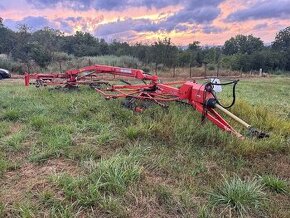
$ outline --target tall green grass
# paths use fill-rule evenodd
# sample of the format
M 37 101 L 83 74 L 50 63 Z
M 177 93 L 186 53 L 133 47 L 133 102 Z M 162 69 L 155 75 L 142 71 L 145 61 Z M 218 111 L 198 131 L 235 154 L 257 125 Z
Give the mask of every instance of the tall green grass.
M 260 177 L 261 180 L 264 185 L 271 190 L 276 192 L 278 193 L 282 193 L 286 194 L 289 193 L 289 186 L 286 180 L 280 178 L 272 175 L 265 175 Z
M 153 213 L 162 216 L 184 216 L 217 217 L 222 209 L 230 208 L 233 213 L 251 214 L 256 212 L 255 205 L 262 205 L 264 198 L 276 199 L 266 191 L 267 196 L 257 194 L 262 183 L 266 188 L 274 191 L 288 203 L 280 182 L 272 179 L 269 184 L 248 180 L 241 180 L 239 177 L 223 181 L 220 175 L 235 175 L 252 177 L 265 173 L 265 169 L 279 178 L 288 178 L 286 173 L 275 168 L 289 154 L 289 119 L 285 114 L 288 110 L 286 105 L 281 114 L 272 105 L 282 109 L 279 101 L 289 94 L 275 87 L 270 88 L 276 97 L 272 98 L 261 95 L 262 101 L 248 90 L 266 89 L 261 81 L 254 84 L 250 81 L 241 82 L 239 92 L 239 99 L 232 111 L 249 123 L 270 133 L 270 138 L 261 140 L 247 138 L 242 141 L 222 131 L 208 121 L 201 124 L 201 115 L 189 107 L 175 103 L 170 104 L 167 110 L 154 105 L 139 115 L 121 106 L 121 100 L 106 101 L 89 88 L 82 87 L 76 92 L 65 92 L 43 88 L 37 89 L 33 87 L 26 88 L 16 82 L 2 83 L 0 87 L 0 154 L 0 171 L 4 177 L 7 172 L 17 169 L 13 166 L 14 156 L 21 160 L 17 164 L 28 163 L 37 169 L 51 165 L 52 158 L 65 163 L 67 159 L 72 160 L 77 171 L 53 175 L 53 181 L 48 181 L 44 191 L 30 195 L 24 195 L 25 199 L 33 204 L 23 208 L 24 212 L 32 212 L 37 218 L 44 210 L 53 217 L 83 214 L 89 216 L 93 209 L 99 215 L 119 216 L 148 215 Z M 212 193 L 220 196 L 214 200 L 217 209 L 210 211 L 208 191 L 216 187 Z M 283 206 L 273 215 L 274 206 L 268 205 L 269 210 L 262 213 L 269 216 L 287 214 Z M 226 116 L 224 117 L 238 130 L 246 134 L 244 129 Z M 288 81 L 274 78 L 273 83 L 284 85 Z M 4 209 L 4 213 L 13 209 L 19 212 L 19 208 L 15 205 Z M 264 97 L 268 102 L 262 104 Z M 249 197 L 242 197 L 245 192 Z M 224 98 L 229 99 L 225 92 Z M 283 162 L 286 168 L 288 162 Z M 277 205 L 284 203 L 277 201 Z
M 100 207 L 112 207 L 114 203 L 113 197 L 122 195 L 130 185 L 135 185 L 141 178 L 143 169 L 139 162 L 140 156 L 135 153 L 131 153 L 127 155 L 123 154 L 117 154 L 107 159 L 101 159 L 100 161 L 96 162 L 92 160 L 84 162 L 84 169 L 88 171 L 88 174 L 84 176 L 76 178 L 65 175 L 55 178 L 56 183 L 63 189 L 66 197 L 76 202 L 80 205 L 86 207 L 96 205 Z M 119 206 L 116 206 L 116 211 Z
M 223 183 L 214 191 L 210 193 L 210 203 L 215 207 L 222 207 L 225 213 L 232 214 L 232 212 L 236 212 L 240 216 L 242 217 L 246 215 L 250 212 L 254 212 L 261 207 L 266 199 L 266 195 L 263 190 L 263 186 L 258 179 L 254 179 L 245 181 L 238 177 L 235 177 L 231 179 L 224 179 Z

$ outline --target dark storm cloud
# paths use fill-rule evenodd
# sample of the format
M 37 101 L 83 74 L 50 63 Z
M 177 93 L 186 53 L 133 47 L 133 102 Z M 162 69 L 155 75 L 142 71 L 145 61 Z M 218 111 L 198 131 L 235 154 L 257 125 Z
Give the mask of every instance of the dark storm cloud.
M 290 18 L 290 1 L 288 0 L 277 0 L 273 1 L 269 0 L 265 1 L 259 0 L 256 4 L 251 6 L 251 7 L 245 9 L 239 10 L 229 15 L 226 20 L 229 22 L 243 21 L 248 20 L 257 20 L 261 19 L 278 18 L 283 19 Z
M 42 29 L 43 28 L 51 25 L 48 19 L 47 19 L 43 17 L 36 17 L 28 16 L 30 17 L 26 17 L 19 21 L 11 20 L 13 19 L 5 19 L 4 22 L 5 26 L 6 26 L 14 30 L 16 30 L 19 26 L 20 25 L 25 24 L 29 27 L 30 27 L 34 30 Z

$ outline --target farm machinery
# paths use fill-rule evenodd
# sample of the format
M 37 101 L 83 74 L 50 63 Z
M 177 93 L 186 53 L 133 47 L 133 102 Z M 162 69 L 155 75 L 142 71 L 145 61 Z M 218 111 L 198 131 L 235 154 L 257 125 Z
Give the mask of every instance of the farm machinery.
M 238 80 L 219 84 L 208 82 L 201 84 L 194 81 L 181 81 L 164 83 L 160 82 L 158 76 L 148 74 L 141 70 L 101 65 L 94 65 L 78 69 L 66 71 L 65 73 L 48 73 L 44 74 L 40 73 L 30 74 L 26 73 L 24 78 L 26 87 L 33 83 L 36 87 L 47 86 L 56 86 L 68 88 L 75 88 L 81 85 L 89 85 L 108 100 L 111 99 L 124 98 L 123 106 L 137 112 L 142 112 L 147 106 L 141 102 L 151 102 L 166 108 L 168 102 L 177 102 L 191 106 L 202 115 L 202 122 L 206 119 L 210 120 L 213 124 L 224 131 L 243 139 L 244 137 L 229 124 L 217 111 L 218 110 L 222 112 L 246 128 L 252 136 L 259 138 L 264 138 L 270 135 L 256 129 L 226 109 L 233 106 L 235 102 L 235 90 Z M 216 95 L 214 86 L 223 86 L 226 85 L 233 85 L 233 100 L 231 104 L 227 106 L 222 105 Z M 132 84 L 124 79 L 134 78 L 143 82 L 142 84 Z M 110 82 L 116 79 L 117 76 L 124 84 L 111 85 Z M 113 78 L 107 76 L 109 75 L 113 76 Z

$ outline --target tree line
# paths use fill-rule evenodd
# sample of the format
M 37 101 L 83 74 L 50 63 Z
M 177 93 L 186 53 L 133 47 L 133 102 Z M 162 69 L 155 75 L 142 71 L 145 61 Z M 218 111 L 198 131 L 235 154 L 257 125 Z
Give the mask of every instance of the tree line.
M 265 45 L 261 39 L 251 35 L 238 35 L 227 40 L 223 46 L 201 46 L 200 42 L 194 41 L 187 46 L 179 47 L 173 44 L 170 38 L 159 39 L 151 44 L 144 44 L 140 43 L 130 44 L 127 42 L 114 41 L 108 44 L 104 39 L 99 39 L 88 33 L 79 31 L 72 35 L 66 35 L 59 30 L 47 28 L 32 32 L 28 26 L 24 25 L 19 26 L 18 31 L 13 31 L 5 26 L 2 19 L 0 17 L 0 54 L 5 54 L 17 61 L 29 64 L 32 60 L 42 68 L 46 68 L 51 62 L 65 61 L 70 54 L 76 57 L 108 55 L 114 55 L 118 56 L 127 55 L 138 58 L 142 63 L 171 68 L 172 67 L 200 67 L 203 65 L 208 65 L 210 69 L 214 69 L 218 70 L 221 68 L 230 70 L 246 72 L 262 68 L 265 71 L 290 71 L 290 26 L 277 33 L 275 40 L 271 45 Z

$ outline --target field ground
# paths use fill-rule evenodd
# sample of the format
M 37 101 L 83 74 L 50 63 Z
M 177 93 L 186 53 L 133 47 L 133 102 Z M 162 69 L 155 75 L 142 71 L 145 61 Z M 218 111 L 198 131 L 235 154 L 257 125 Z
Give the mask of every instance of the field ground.
M 249 139 L 242 141 L 222 132 L 210 123 L 200 124 L 201 116 L 190 108 L 179 104 L 171 104 L 168 111 L 155 106 L 138 115 L 120 106 L 119 100 L 106 101 L 92 90 L 85 87 L 73 92 L 63 92 L 46 88 L 37 89 L 34 87 L 26 88 L 17 80 L 0 80 L 0 217 L 225 217 L 235 217 L 241 215 L 252 217 L 290 217 L 290 197 L 289 193 L 290 171 L 290 78 L 284 77 L 242 80 L 238 86 L 238 102 L 231 111 L 255 126 L 270 133 L 270 138 L 261 140 Z M 225 91 L 222 98 L 227 100 L 231 91 Z M 228 197 L 231 201 L 224 201 L 216 196 Z

